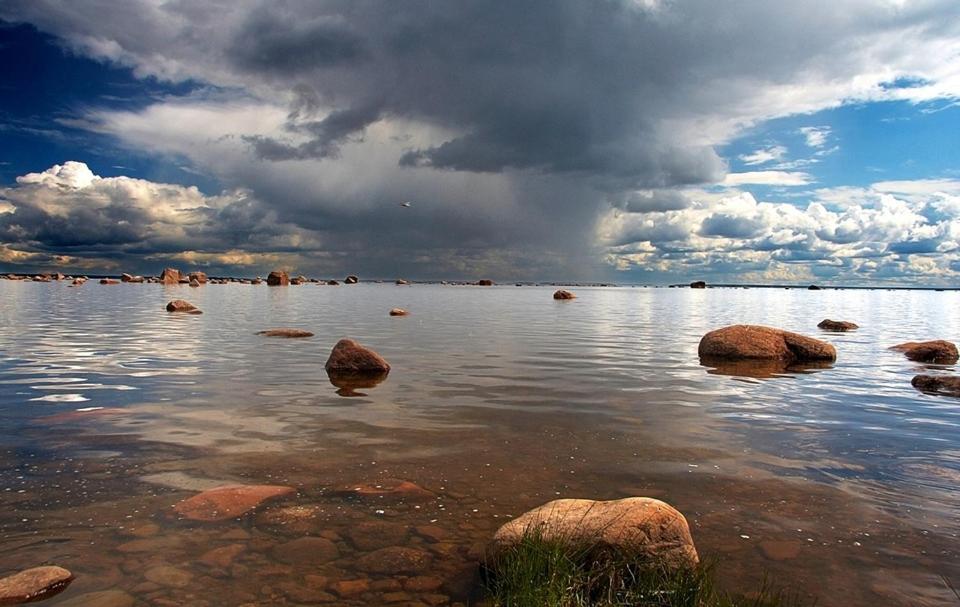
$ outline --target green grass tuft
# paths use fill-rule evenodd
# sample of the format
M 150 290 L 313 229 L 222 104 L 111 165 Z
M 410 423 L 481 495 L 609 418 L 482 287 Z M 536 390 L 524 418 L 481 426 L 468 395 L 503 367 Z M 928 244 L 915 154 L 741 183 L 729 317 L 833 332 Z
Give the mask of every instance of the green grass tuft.
M 562 541 L 546 541 L 537 531 L 531 531 L 516 545 L 488 559 L 483 570 L 481 579 L 487 600 L 497 607 L 577 607 L 588 606 L 611 607 L 629 606 L 642 607 L 798 607 L 805 604 L 798 595 L 774 590 L 766 583 L 747 595 L 734 595 L 718 590 L 715 584 L 715 567 L 711 564 L 701 565 L 693 569 L 666 572 L 609 547 L 575 545 Z

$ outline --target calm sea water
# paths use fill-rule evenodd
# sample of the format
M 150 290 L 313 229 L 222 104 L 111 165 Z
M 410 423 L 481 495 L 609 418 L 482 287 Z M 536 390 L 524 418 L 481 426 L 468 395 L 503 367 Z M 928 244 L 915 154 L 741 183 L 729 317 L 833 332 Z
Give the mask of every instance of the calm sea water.
M 910 339 L 960 339 L 960 293 L 749 289 L 577 288 L 574 302 L 553 302 L 549 288 L 360 285 L 332 287 L 102 285 L 0 281 L 0 575 L 50 561 L 73 570 L 78 579 L 48 604 L 95 603 L 86 593 L 115 589 L 110 598 L 145 605 L 303 604 L 323 600 L 340 604 L 381 604 L 391 600 L 438 605 L 468 600 L 478 547 L 508 518 L 556 497 L 614 498 L 637 495 L 663 498 L 686 514 L 701 556 L 715 560 L 725 586 L 755 588 L 765 577 L 819 597 L 818 605 L 957 605 L 944 580 L 960 585 L 960 400 L 917 393 L 909 383 L 917 372 L 954 373 L 954 368 L 914 364 L 887 347 Z M 706 331 L 733 323 L 765 324 L 824 338 L 838 347 L 838 361 L 830 368 L 760 377 L 727 375 L 698 364 L 697 343 Z M 229 483 L 286 484 L 299 493 L 238 521 L 199 524 L 171 517 L 171 505 L 201 490 Z M 331 348 L 341 337 L 351 337 L 379 351 L 394 366 L 386 382 L 351 393 L 331 385 L 322 367 Z M 364 565 L 363 555 L 388 544 L 420 550 L 430 562 L 418 584 Z M 410 480 L 437 495 L 424 502 L 357 499 L 342 490 L 388 479 Z M 305 535 L 325 537 L 338 546 L 336 559 L 315 561 L 289 542 Z M 308 328 L 316 337 L 298 340 L 264 338 L 254 332 L 273 327 Z M 820 333 L 816 323 L 826 317 L 857 322 L 861 330 L 844 334 Z M 199 316 L 166 314 L 163 305 L 173 298 L 187 298 L 205 311 Z M 228 546 L 231 557 L 212 565 L 207 551 Z M 351 595 L 336 583 L 359 578 L 361 590 Z M 391 319 L 386 312 L 399 305 L 412 314 Z

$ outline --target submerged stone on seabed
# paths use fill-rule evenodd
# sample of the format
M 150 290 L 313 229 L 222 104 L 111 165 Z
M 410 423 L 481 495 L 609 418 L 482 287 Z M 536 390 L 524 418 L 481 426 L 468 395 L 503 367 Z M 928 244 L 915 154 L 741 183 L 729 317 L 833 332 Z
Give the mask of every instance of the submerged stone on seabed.
M 294 488 L 286 486 L 264 485 L 230 485 L 207 490 L 174 505 L 175 512 L 186 519 L 198 521 L 220 521 L 236 518 L 252 511 L 267 500 L 297 493 Z
M 25 570 L 10 576 L 0 579 L 0 605 L 13 605 L 42 600 L 60 593 L 73 581 L 74 577 L 70 571 L 58 566 L 42 566 Z

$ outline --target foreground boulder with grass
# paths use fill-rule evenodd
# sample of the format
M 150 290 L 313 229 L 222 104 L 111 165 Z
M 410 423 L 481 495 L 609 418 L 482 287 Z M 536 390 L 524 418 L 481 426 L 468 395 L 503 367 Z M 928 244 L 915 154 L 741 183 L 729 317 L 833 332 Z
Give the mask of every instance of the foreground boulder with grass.
M 836 350 L 831 344 L 798 334 L 770 327 L 751 325 L 733 325 L 709 332 L 701 339 L 698 350 L 701 359 L 722 361 L 745 360 L 774 360 L 792 363 L 831 361 L 836 360 Z
M 488 548 L 488 556 L 493 559 L 533 538 L 540 542 L 557 544 L 577 550 L 612 549 L 621 555 L 632 558 L 660 569 L 675 570 L 695 567 L 700 561 L 685 517 L 675 508 L 657 499 L 641 497 L 631 497 L 612 501 L 597 501 L 585 499 L 561 499 L 552 501 L 522 515 L 500 527 Z

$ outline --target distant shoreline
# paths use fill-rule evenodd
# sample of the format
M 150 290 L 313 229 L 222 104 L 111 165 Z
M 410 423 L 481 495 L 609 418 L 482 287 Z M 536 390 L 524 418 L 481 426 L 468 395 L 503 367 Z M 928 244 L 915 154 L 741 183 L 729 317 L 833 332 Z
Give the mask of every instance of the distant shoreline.
M 569 287 L 589 288 L 594 287 L 617 288 L 690 288 L 690 283 L 651 284 L 599 282 L 547 281 L 509 281 L 498 282 L 493 286 L 514 286 Z M 906 286 L 894 286 L 816 285 L 819 290 L 912 291 L 960 291 L 960 287 Z M 787 289 L 808 290 L 811 284 L 796 284 L 715 283 L 706 285 L 706 289 Z M 459 286 L 476 286 L 476 280 L 419 280 L 405 279 L 407 284 Z M 28 280 L 38 276 L 55 276 L 48 272 L 33 273 L 13 272 L 1 272 L 0 279 L 9 279 L 13 277 L 18 280 Z M 208 275 L 211 280 L 241 283 L 255 279 L 255 276 L 220 276 Z M 396 278 L 370 278 L 359 282 L 370 284 L 393 284 Z M 81 274 L 89 279 L 101 279 L 105 278 L 120 279 L 120 274 Z M 343 278 L 307 278 L 305 282 L 325 285 L 330 279 L 343 283 Z

